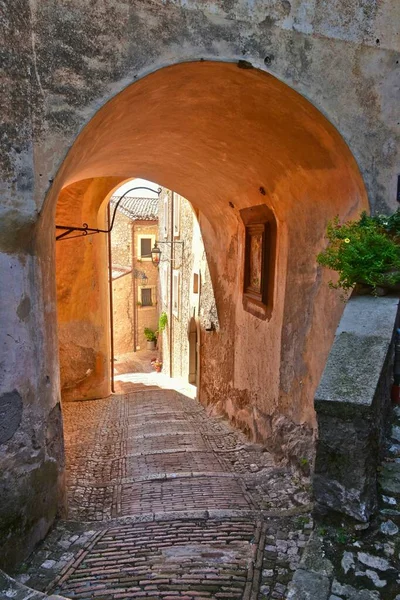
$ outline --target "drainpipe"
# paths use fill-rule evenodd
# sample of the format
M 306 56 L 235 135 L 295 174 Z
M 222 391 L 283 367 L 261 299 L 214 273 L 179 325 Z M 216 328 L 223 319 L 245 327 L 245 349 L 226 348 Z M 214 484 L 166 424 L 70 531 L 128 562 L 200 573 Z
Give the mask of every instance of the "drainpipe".
M 133 300 L 133 346 L 134 346 L 133 350 L 136 354 L 137 348 L 136 338 L 137 324 L 138 321 L 137 316 L 137 310 L 138 310 L 136 297 L 136 287 L 135 272 L 134 257 L 136 256 L 135 251 L 135 236 L 134 238 L 135 229 L 134 231 L 135 221 L 132 221 L 131 249 L 132 265 L 132 278 Z
M 108 257 L 109 279 L 109 295 L 110 317 L 110 343 L 111 365 L 111 389 L 112 393 L 115 393 L 114 370 L 114 331 L 113 308 L 113 291 L 112 268 L 112 256 L 111 237 L 110 222 L 111 224 L 110 208 L 110 204 L 109 202 L 107 207 L 108 229 Z
M 199 268 L 198 293 L 198 306 L 197 311 L 198 311 L 196 323 L 197 333 L 197 338 L 196 342 L 197 348 L 197 354 L 196 359 L 197 363 L 196 366 L 197 370 L 196 377 L 196 399 L 199 400 L 200 398 L 200 380 L 201 372 L 200 374 L 201 348 L 201 331 L 200 320 L 201 302 L 202 280 L 202 275 L 201 262 Z
M 170 307 L 169 316 L 170 328 L 169 328 L 170 364 L 170 377 L 173 378 L 173 309 L 172 305 L 173 301 L 173 264 L 174 254 L 173 243 L 171 244 L 170 251 L 170 296 L 169 303 Z M 174 193 L 172 190 L 171 194 L 170 231 L 171 237 L 170 237 L 171 243 L 174 240 L 173 236 L 174 226 Z

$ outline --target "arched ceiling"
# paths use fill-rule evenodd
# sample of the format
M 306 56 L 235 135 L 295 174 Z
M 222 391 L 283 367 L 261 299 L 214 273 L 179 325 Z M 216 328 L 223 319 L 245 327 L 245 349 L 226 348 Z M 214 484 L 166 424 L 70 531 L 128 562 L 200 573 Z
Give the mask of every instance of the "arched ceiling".
M 365 188 L 355 160 L 339 133 L 321 113 L 303 97 L 273 76 L 252 68 L 240 68 L 238 64 L 205 61 L 179 64 L 161 69 L 132 84 L 102 107 L 77 138 L 57 176 L 55 190 L 81 180 L 97 177 L 143 177 L 180 192 L 207 216 L 210 222 L 228 223 L 233 213 L 229 201 L 238 209 L 267 201 L 280 219 L 287 219 L 295 204 L 297 213 L 316 209 L 326 218 L 335 214 L 350 215 L 356 208 L 367 204 Z

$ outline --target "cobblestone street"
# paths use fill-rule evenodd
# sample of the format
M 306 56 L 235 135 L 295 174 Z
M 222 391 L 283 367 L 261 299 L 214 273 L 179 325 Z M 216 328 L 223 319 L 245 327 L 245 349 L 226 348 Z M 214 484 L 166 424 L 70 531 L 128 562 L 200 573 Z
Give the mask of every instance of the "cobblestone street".
M 221 418 L 209 417 L 197 401 L 173 389 L 144 389 L 102 400 L 64 404 L 69 515 L 67 521 L 60 521 L 16 576 L 19 581 L 35 589 L 71 598 L 108 600 L 120 598 L 187 599 L 211 598 L 230 599 L 285 598 L 288 583 L 297 567 L 312 528 L 308 483 L 296 478 L 288 469 L 275 465 L 271 455 L 260 447 L 249 443 L 245 436 L 234 430 Z

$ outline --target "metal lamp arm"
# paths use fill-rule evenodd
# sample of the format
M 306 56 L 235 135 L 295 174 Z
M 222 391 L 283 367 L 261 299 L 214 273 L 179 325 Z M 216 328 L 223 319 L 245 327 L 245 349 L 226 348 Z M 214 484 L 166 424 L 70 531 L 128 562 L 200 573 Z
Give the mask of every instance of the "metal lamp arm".
M 111 222 L 110 227 L 107 229 L 90 228 L 85 222 L 82 227 L 66 226 L 56 225 L 56 229 L 62 230 L 65 232 L 56 237 L 56 241 L 63 239 L 71 239 L 76 237 L 80 237 L 88 235 L 88 232 L 93 232 L 90 234 L 99 233 L 109 233 L 112 231 L 116 215 L 116 212 L 121 202 L 126 196 L 130 192 L 138 190 L 145 190 L 150 191 L 160 196 L 161 191 L 160 187 L 156 192 L 154 189 L 144 186 L 139 186 L 128 189 L 124 192 L 115 205 Z M 81 231 L 83 234 L 76 236 L 71 236 L 71 238 L 65 237 L 69 235 L 68 234 L 74 231 Z

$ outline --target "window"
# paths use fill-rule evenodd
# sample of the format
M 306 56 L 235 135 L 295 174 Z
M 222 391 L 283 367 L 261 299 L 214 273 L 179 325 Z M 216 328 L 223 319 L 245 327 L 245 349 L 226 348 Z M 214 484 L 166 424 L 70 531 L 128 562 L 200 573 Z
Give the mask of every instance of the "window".
M 152 289 L 150 288 L 142 288 L 141 291 L 141 298 L 142 306 L 152 306 Z
M 142 235 L 138 235 L 137 242 L 137 257 L 141 260 L 147 261 L 151 261 L 151 251 L 155 243 L 155 235 L 144 234 Z
M 176 270 L 173 271 L 172 286 L 172 311 L 175 317 L 179 319 L 179 313 L 180 291 L 180 272 Z
M 181 199 L 180 195 L 179 195 L 175 193 L 173 195 L 173 236 L 175 237 L 179 237 L 180 235 L 180 215 Z
M 141 253 L 140 251 L 141 258 L 146 258 L 150 257 L 151 259 L 151 248 L 152 250 L 151 238 L 141 238 Z
M 273 213 L 265 204 L 240 211 L 243 222 L 245 226 L 244 247 L 243 292 L 243 306 L 245 310 L 257 317 L 265 320 L 271 316 L 272 310 L 275 270 L 276 222 Z
M 156 303 L 156 286 L 138 286 L 138 300 L 139 304 L 142 308 L 147 307 L 153 307 Z

